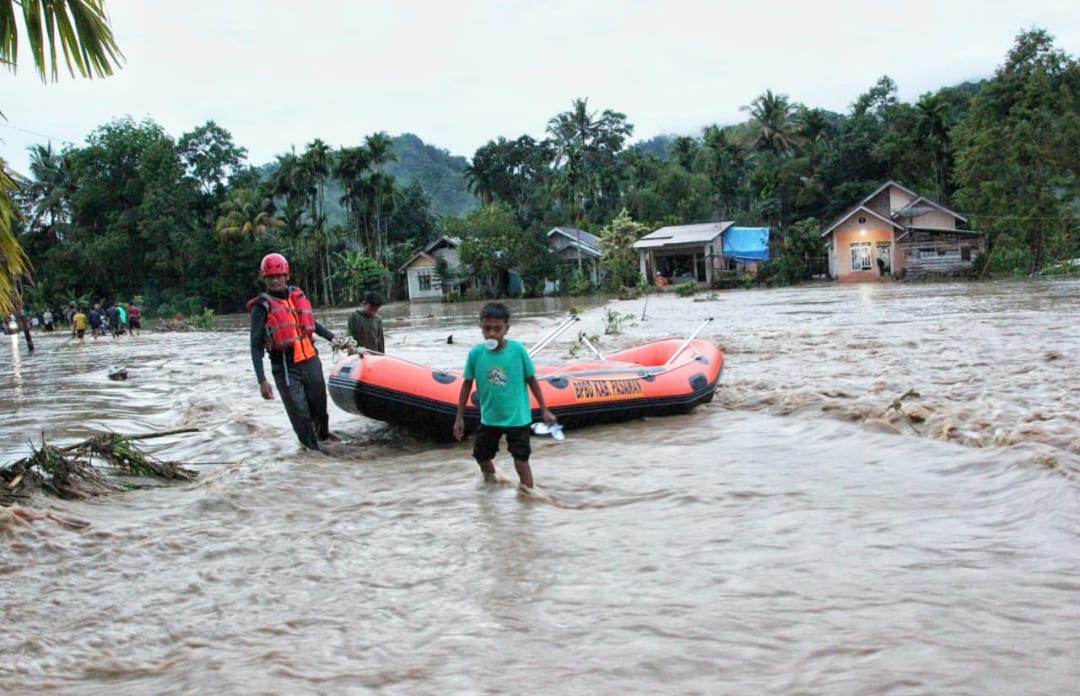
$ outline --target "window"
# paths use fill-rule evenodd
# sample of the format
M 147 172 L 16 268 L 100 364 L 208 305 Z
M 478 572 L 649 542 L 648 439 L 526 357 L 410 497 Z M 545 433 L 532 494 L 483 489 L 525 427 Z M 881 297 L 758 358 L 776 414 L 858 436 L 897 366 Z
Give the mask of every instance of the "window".
M 417 275 L 418 283 L 418 287 L 420 291 L 428 291 L 432 290 L 432 275 L 428 272 L 423 272 Z
M 872 258 L 872 246 L 870 242 L 853 242 L 850 247 L 851 257 L 851 270 L 854 271 L 868 270 L 872 268 L 873 263 Z

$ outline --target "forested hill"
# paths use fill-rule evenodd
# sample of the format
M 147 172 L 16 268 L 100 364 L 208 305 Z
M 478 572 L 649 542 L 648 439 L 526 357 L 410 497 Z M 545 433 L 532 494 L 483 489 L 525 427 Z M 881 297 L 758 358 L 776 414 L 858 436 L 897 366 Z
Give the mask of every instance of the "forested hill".
M 463 172 L 468 163 L 466 157 L 451 155 L 448 151 L 424 143 L 417 135 L 407 133 L 392 137 L 392 148 L 398 159 L 388 163 L 383 168 L 386 173 L 394 176 L 399 187 L 403 188 L 417 178 L 431 200 L 431 211 L 437 215 L 447 215 L 460 216 L 479 206 L 479 200 L 469 192 Z M 344 190 L 335 179 L 328 183 L 326 191 L 326 215 L 331 224 L 342 224 L 345 219 L 345 213 L 339 202 Z M 270 177 L 277 169 L 279 164 L 275 161 L 256 167 L 263 178 Z
M 461 215 L 478 206 L 480 202 L 468 190 L 463 171 L 469 162 L 465 157 L 452 155 L 447 151 L 425 143 L 422 139 L 410 132 L 393 137 L 393 150 L 398 157 L 397 161 L 388 163 L 385 167 L 385 171 L 397 178 L 400 185 L 406 185 L 417 178 L 432 201 L 432 210 L 437 214 Z

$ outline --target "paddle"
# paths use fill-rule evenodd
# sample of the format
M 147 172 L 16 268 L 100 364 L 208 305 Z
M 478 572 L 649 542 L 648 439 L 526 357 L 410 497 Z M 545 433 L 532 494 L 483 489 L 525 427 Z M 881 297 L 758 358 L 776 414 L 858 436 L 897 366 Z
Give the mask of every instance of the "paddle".
M 674 361 L 698 335 L 709 323 L 713 321 L 713 317 L 708 317 L 703 322 L 683 343 L 669 358 L 664 364 L 664 368 L 670 366 Z
M 580 319 L 577 315 L 571 315 L 551 331 L 535 345 L 527 351 L 529 356 L 532 357 L 548 346 L 553 340 L 564 332 L 571 325 Z

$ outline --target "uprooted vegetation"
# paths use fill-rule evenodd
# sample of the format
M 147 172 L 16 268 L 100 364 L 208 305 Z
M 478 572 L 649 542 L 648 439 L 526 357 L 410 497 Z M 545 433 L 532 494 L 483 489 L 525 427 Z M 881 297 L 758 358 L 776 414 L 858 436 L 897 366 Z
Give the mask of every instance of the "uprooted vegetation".
M 132 441 L 177 433 L 185 430 L 137 436 L 127 436 L 110 432 L 100 433 L 77 444 L 65 447 L 52 446 L 43 440 L 40 447 L 31 446 L 32 454 L 0 469 L 0 505 L 8 506 L 25 501 L 36 494 L 43 494 L 65 499 L 81 500 L 145 487 L 147 479 L 171 482 L 191 482 L 199 475 L 177 463 L 159 460 L 143 452 Z

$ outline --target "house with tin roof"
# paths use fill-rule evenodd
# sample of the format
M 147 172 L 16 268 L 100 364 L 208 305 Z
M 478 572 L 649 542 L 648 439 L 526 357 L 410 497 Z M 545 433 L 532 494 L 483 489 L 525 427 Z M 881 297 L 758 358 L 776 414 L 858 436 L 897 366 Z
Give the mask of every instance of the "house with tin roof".
M 638 250 L 640 270 L 648 282 L 661 285 L 685 282 L 697 282 L 712 286 L 724 275 L 743 271 L 756 272 L 757 262 L 769 260 L 769 227 L 739 227 L 730 221 L 662 227 L 646 235 L 633 244 L 633 248 Z
M 456 273 L 452 274 L 448 271 L 457 271 L 460 267 L 458 248 L 462 241 L 458 238 L 444 235 L 426 245 L 399 268 L 398 273 L 406 273 L 408 300 L 441 300 L 448 292 L 460 292 L 461 277 Z M 449 277 L 444 278 L 439 274 L 440 260 L 445 262 Z
M 552 229 L 547 233 L 549 248 L 559 262 L 566 270 L 571 272 L 575 270 L 582 272 L 594 286 L 598 286 L 600 282 L 600 266 L 599 262 L 602 255 L 599 238 L 589 232 L 571 227 L 560 226 Z M 565 277 L 570 274 L 566 272 Z
M 840 216 L 821 233 L 827 244 L 830 276 L 841 282 L 871 281 L 892 278 L 916 279 L 931 275 L 961 274 L 972 271 L 975 255 L 986 250 L 986 234 L 981 232 L 961 229 L 960 225 L 968 223 L 966 217 L 893 181 L 888 181 Z

